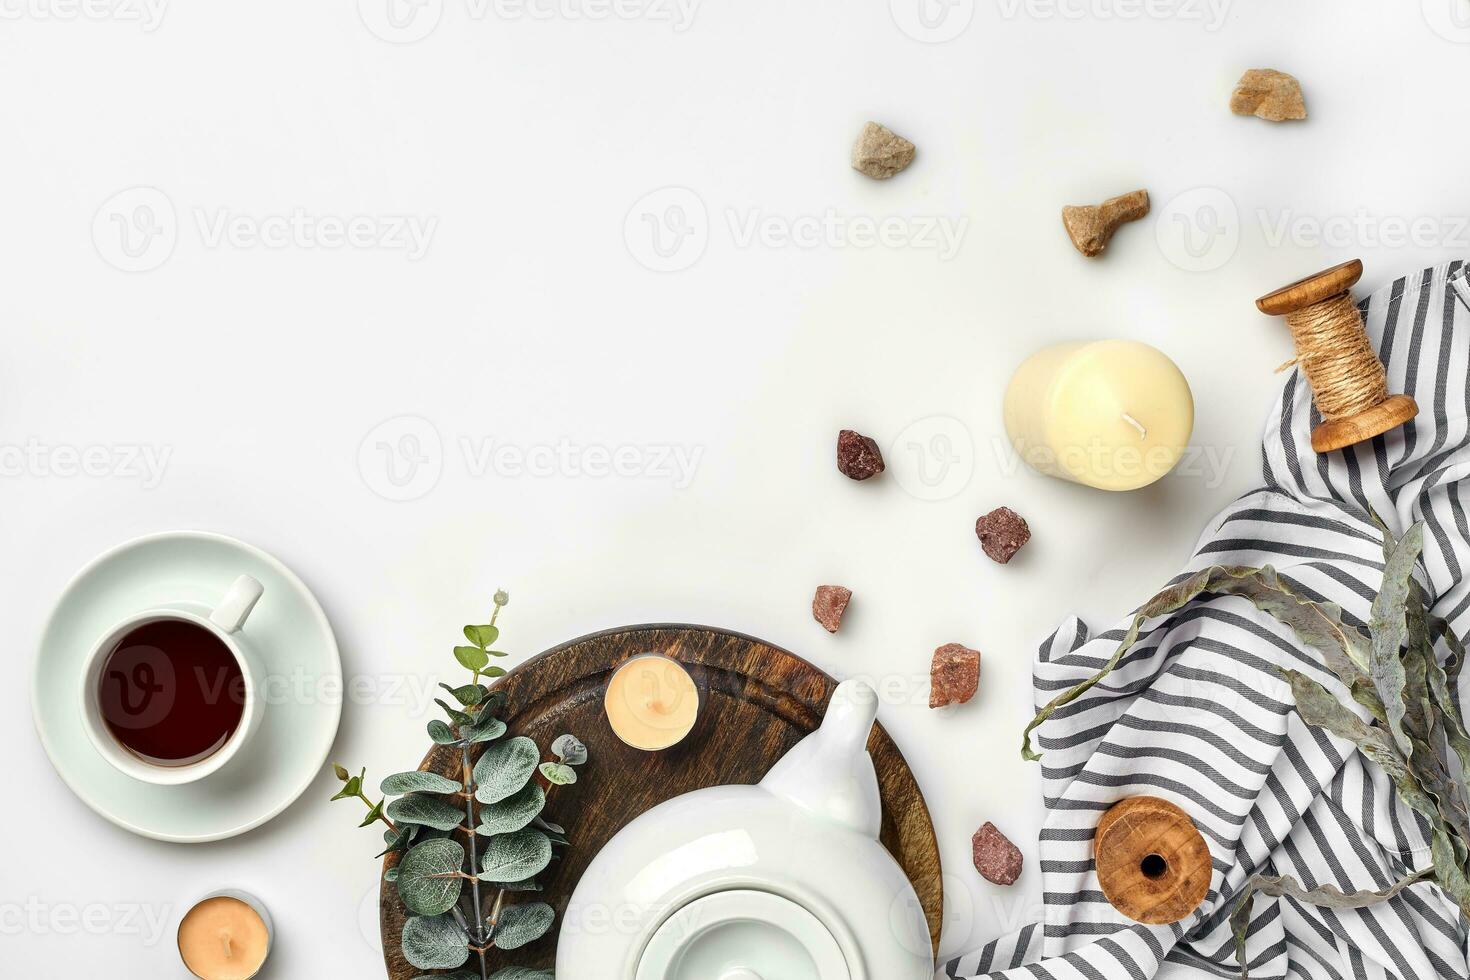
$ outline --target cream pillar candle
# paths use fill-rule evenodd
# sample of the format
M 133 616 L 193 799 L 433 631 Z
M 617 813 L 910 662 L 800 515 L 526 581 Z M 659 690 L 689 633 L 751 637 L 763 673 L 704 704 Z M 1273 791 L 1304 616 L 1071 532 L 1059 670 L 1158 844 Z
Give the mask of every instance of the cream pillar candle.
M 1187 380 L 1170 358 L 1147 344 L 1125 340 L 1063 343 L 1039 351 L 1019 366 L 1005 395 L 1004 416 L 1008 435 L 1023 460 L 1042 473 L 1107 490 L 1132 490 L 1151 484 L 1173 469 L 1183 455 L 1192 432 L 1194 413 L 1193 399 Z
M 178 931 L 178 947 L 186 969 L 202 980 L 250 980 L 259 973 L 268 955 L 272 939 L 272 927 L 268 913 L 255 899 L 240 892 L 221 892 L 203 899 L 184 916 Z
M 604 699 L 605 711 L 614 733 L 629 746 L 647 751 L 658 751 L 671 747 L 684 739 L 694 727 L 699 711 L 699 692 L 688 672 L 676 660 L 656 654 L 648 654 L 630 660 L 617 669 L 610 681 Z

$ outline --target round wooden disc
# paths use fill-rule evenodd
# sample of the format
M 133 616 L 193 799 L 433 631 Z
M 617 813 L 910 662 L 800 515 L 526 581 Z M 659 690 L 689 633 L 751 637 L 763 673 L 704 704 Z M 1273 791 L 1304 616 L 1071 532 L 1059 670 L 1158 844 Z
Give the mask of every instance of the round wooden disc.
M 1350 418 L 1320 423 L 1312 432 L 1312 448 L 1319 453 L 1325 453 L 1371 439 L 1411 420 L 1417 416 L 1419 409 L 1414 399 L 1406 395 L 1395 395 L 1371 409 Z
M 1288 314 L 1348 291 L 1360 280 L 1363 273 L 1363 266 L 1361 260 L 1352 260 L 1281 288 L 1257 300 L 1258 310 L 1269 315 L 1283 315 Z
M 1170 802 L 1152 797 L 1135 797 L 1120 802 L 1107 811 L 1098 825 L 1094 844 L 1097 873 L 1103 893 L 1113 907 L 1132 920 L 1149 925 L 1171 924 L 1187 917 L 1207 896 L 1212 874 L 1211 856 L 1205 841 L 1185 812 Z
M 575 640 L 524 663 L 496 684 L 508 696 L 503 716 L 511 734 L 529 736 L 545 748 L 561 733 L 574 733 L 587 744 L 591 756 L 575 785 L 559 788 L 547 808 L 547 818 L 567 827 L 571 845 L 541 878 L 543 889 L 534 899 L 552 904 L 560 918 L 586 866 L 617 832 L 651 807 L 688 792 L 716 785 L 757 783 L 783 754 L 819 726 L 837 681 L 793 654 L 742 634 L 700 627 L 663 625 L 616 629 Z M 701 713 L 694 729 L 682 743 L 661 753 L 646 753 L 627 746 L 611 731 L 603 707 L 604 690 L 611 673 L 624 661 L 652 650 L 675 658 L 688 669 L 700 691 Z M 926 916 L 936 953 L 942 924 L 943 889 L 939 851 L 927 805 L 900 751 L 880 725 L 875 727 L 868 744 L 878 775 L 883 806 L 881 840 L 908 874 Z M 389 980 L 408 980 L 423 973 L 403 960 L 398 940 L 406 915 L 395 886 L 384 884 L 380 894 L 380 923 Z M 555 962 L 556 926 L 548 936 L 502 959 L 498 953 L 488 957 L 491 971 L 510 965 L 549 969 Z M 435 746 L 419 767 L 459 779 L 455 752 Z M 385 861 L 385 870 L 398 862 L 396 854 Z

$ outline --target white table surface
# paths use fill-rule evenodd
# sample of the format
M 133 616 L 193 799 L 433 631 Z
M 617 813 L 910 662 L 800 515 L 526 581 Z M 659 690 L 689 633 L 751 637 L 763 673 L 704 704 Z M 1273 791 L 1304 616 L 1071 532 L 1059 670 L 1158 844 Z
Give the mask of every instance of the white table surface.
M 1464 177 L 1470 134 L 1460 107 L 1470 52 L 1470 11 L 1461 0 L 1398 3 L 1169 0 L 953 1 L 920 29 L 913 0 L 685 3 L 600 3 L 433 0 L 391 30 L 385 0 L 141 6 L 141 0 L 0 1 L 4 350 L 0 360 L 0 526 L 8 680 L 0 700 L 9 846 L 0 879 L 0 958 L 8 975 L 180 976 L 171 933 L 185 903 L 225 884 L 258 892 L 280 923 L 272 977 L 377 976 L 375 834 L 359 831 L 329 772 L 282 818 L 240 840 L 191 848 L 152 843 L 117 830 L 77 802 L 51 770 L 34 734 L 27 695 L 30 656 L 47 610 L 72 572 L 101 549 L 143 532 L 193 526 L 241 536 L 279 555 L 314 588 L 337 628 L 348 672 L 382 686 L 454 676 L 448 648 L 499 586 L 512 591 L 502 642 L 519 657 L 603 627 L 668 619 L 733 627 L 790 648 L 840 676 L 864 675 L 888 685 L 882 719 L 910 758 L 934 810 L 950 891 L 946 953 L 1025 923 L 1038 907 L 1039 770 L 1018 757 L 1034 647 L 1068 613 L 1106 626 L 1174 573 L 1211 514 L 1260 479 L 1255 440 L 1291 348 L 1283 327 L 1253 311 L 1254 296 L 1318 268 L 1361 255 L 1369 285 L 1470 252 Z M 1016 470 L 998 449 L 1002 387 L 1019 360 L 1049 341 L 1115 336 L 1146 340 L 1174 356 L 1192 382 L 1198 406 L 1194 468 L 1143 492 L 1110 496 Z M 417 763 L 432 705 L 386 694 L 348 708 L 333 757 L 379 776 Z M 1057 210 L 1143 186 L 1154 194 L 1154 216 L 1122 231 L 1103 260 L 1082 260 L 1062 233 Z M 1312 120 L 1279 128 L 1226 111 L 1231 86 L 1245 67 L 1293 70 L 1305 83 Z M 934 714 L 923 704 L 930 651 L 953 640 L 985 651 L 982 693 L 966 708 Z M 869 117 L 913 138 L 921 152 L 910 172 L 878 184 L 848 169 L 848 146 Z M 1019 886 L 993 888 L 969 864 L 969 835 L 989 819 L 1033 859 Z M 979 553 L 973 519 L 1003 503 L 1030 519 L 1034 541 L 1009 568 Z M 892 468 L 872 485 L 852 485 L 832 467 L 834 433 L 848 426 L 880 439 Z M 856 590 L 844 631 L 830 638 L 810 618 L 811 589 L 827 581 Z M 400 489 L 374 446 L 420 436 L 428 462 Z M 645 215 L 691 233 L 663 260 L 653 250 Z M 127 255 L 115 220 L 145 217 L 160 234 Z M 959 427 L 921 481 L 910 445 Z M 158 478 L 115 462 L 137 449 L 168 454 Z M 891 218 L 892 244 L 864 247 L 865 224 Z M 962 230 L 954 254 L 931 247 L 930 227 Z M 662 462 L 672 447 L 697 462 L 688 480 Z M 423 253 L 404 247 L 397 226 L 428 230 Z M 340 245 L 342 222 L 362 217 L 359 245 Z M 594 472 L 621 446 L 624 475 Z M 94 472 L 78 473 L 68 454 L 91 449 Z

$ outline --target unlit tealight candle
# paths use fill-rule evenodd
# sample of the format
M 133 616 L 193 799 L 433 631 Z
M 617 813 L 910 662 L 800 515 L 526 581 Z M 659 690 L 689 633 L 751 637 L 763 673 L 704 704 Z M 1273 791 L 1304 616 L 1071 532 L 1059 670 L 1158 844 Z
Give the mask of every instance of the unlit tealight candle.
M 184 917 L 178 929 L 178 947 L 185 966 L 195 976 L 204 980 L 249 980 L 259 973 L 269 953 L 271 942 L 271 926 L 265 909 L 252 899 L 238 892 L 216 894 L 200 901 Z
M 693 728 L 699 713 L 698 690 L 688 672 L 675 660 L 656 654 L 648 654 L 628 661 L 617 670 L 610 681 L 605 696 L 605 710 L 614 733 L 626 744 L 645 751 L 658 751 L 669 748 L 683 740 Z

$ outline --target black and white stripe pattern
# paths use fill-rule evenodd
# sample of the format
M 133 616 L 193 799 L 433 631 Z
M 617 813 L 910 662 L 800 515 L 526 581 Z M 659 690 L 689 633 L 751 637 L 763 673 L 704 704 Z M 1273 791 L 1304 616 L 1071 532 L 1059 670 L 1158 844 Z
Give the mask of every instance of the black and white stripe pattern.
M 1346 743 L 1307 727 L 1294 712 L 1291 692 L 1274 668 L 1287 664 L 1343 694 L 1334 676 L 1284 628 L 1238 597 L 1203 598 L 1172 617 L 1152 621 L 1115 673 L 1039 729 L 1047 813 L 1039 840 L 1045 904 L 1043 921 L 945 964 L 941 977 L 1058 980 L 1146 980 L 1168 963 L 1170 977 L 1237 977 L 1234 946 L 1227 921 L 1242 883 L 1253 873 L 1291 874 L 1310 887 L 1331 883 L 1345 890 L 1381 887 L 1428 863 L 1429 843 L 1420 819 L 1398 801 L 1387 778 Z M 1460 261 L 1399 280 L 1362 303 L 1369 331 L 1389 371 L 1390 389 L 1414 395 L 1422 410 L 1414 424 L 1346 451 L 1319 456 L 1310 449 L 1310 429 L 1319 421 L 1305 379 L 1296 371 L 1267 422 L 1263 446 L 1264 488 L 1241 498 L 1210 524 L 1185 574 L 1213 565 L 1273 565 L 1308 595 L 1340 604 L 1348 621 L 1363 626 L 1382 571 L 1381 539 L 1366 514 L 1370 507 L 1400 533 L 1418 519 L 1427 522 L 1423 577 L 1436 610 L 1463 637 L 1470 629 L 1470 522 L 1470 283 Z M 1456 908 L 1431 884 L 1420 884 L 1373 909 L 1338 912 L 1258 897 L 1247 948 L 1253 979 L 1420 980 L 1470 977 L 1470 940 Z M 1200 910 L 1174 927 L 1141 926 L 1115 913 L 1099 891 L 1092 854 L 1093 829 L 1102 813 L 1120 798 L 1147 794 L 1169 799 L 1188 811 L 1210 846 L 1215 870 L 1209 895 Z M 1095 636 L 1073 619 L 1043 645 L 1033 672 L 1038 706 L 1093 674 L 1116 649 L 1123 627 Z

